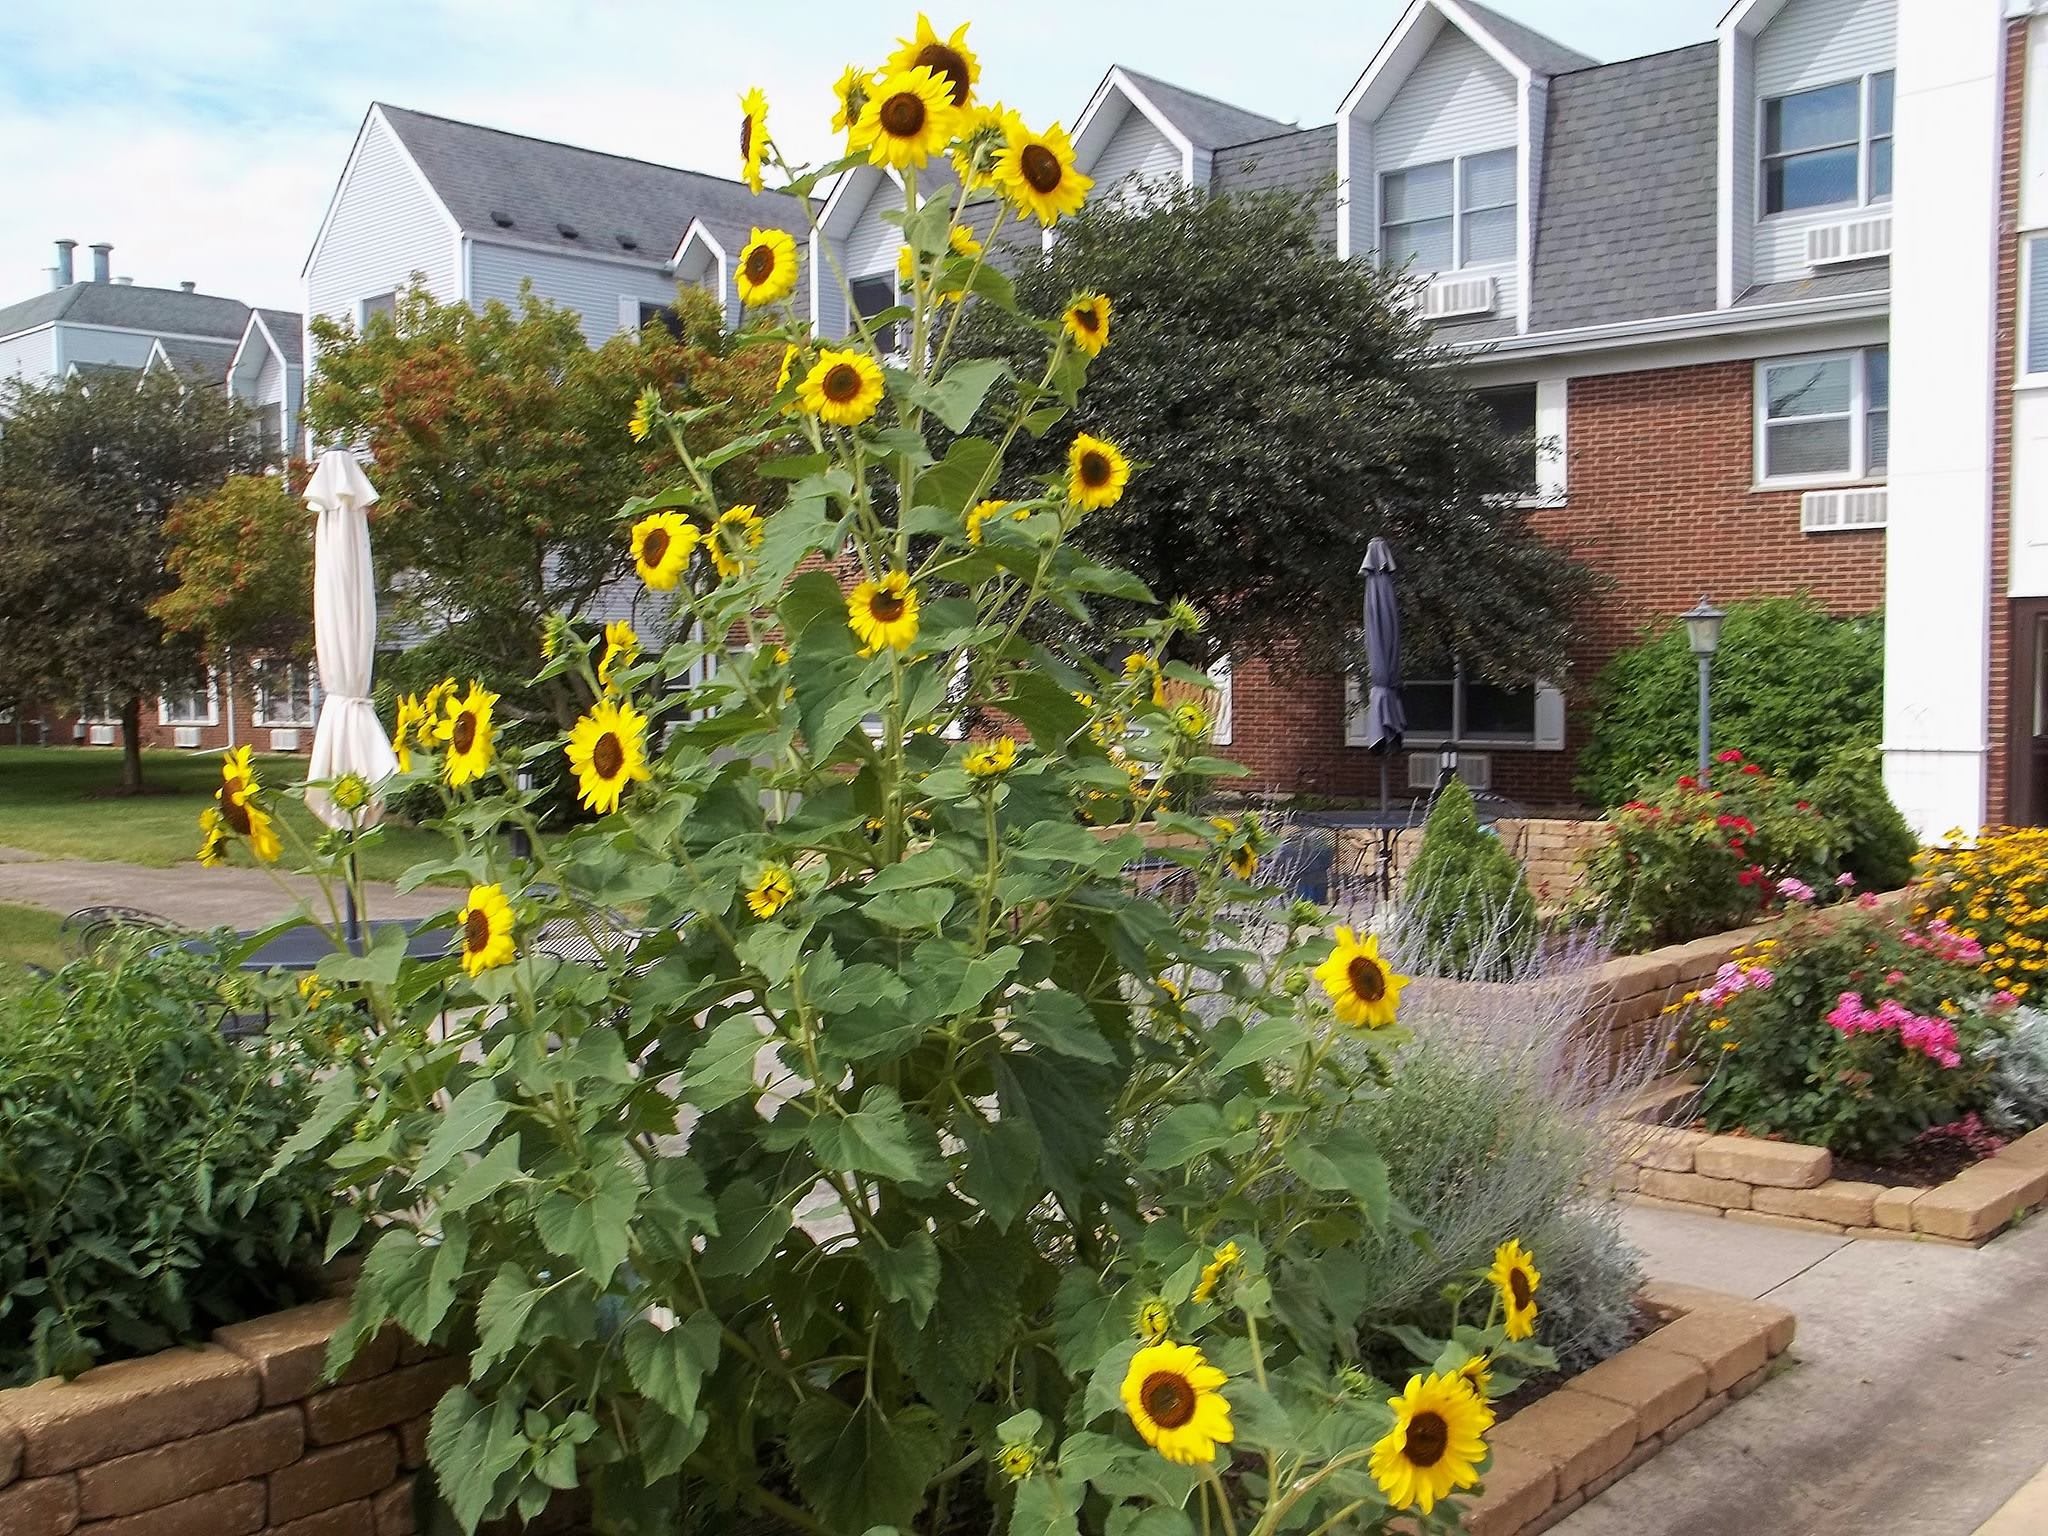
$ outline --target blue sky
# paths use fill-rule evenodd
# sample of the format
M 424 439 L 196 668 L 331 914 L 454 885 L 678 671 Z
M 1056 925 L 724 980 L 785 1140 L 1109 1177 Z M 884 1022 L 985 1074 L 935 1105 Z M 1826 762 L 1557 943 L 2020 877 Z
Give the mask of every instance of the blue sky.
M 0 8 L 0 304 L 40 291 L 55 237 L 113 242 L 115 272 L 162 287 L 194 279 L 202 290 L 297 309 L 301 265 L 366 105 L 375 99 L 649 159 L 730 175 L 736 93 L 757 82 L 769 93 L 778 140 L 799 151 L 825 151 L 830 82 L 847 61 L 873 62 L 915 21 L 916 5 L 646 3 L 642 0 L 336 0 L 299 7 L 249 0 L 11 0 Z M 1187 0 L 1173 5 L 1122 0 L 1006 0 L 933 17 L 944 24 L 972 17 L 971 41 L 984 56 L 984 89 L 1035 119 L 1073 120 L 1110 62 L 1124 63 L 1285 121 L 1325 123 L 1402 8 L 1402 0 Z M 1710 38 L 1726 0 L 1493 0 L 1494 7 L 1597 59 L 1618 59 Z

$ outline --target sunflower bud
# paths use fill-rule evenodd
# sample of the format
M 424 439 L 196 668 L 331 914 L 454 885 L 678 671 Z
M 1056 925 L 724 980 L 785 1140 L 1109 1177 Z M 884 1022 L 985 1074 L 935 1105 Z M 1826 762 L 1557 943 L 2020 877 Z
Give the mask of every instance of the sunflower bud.
M 1039 1464 L 1039 1452 L 1036 1446 L 1026 1442 L 1005 1443 L 1000 1449 L 997 1459 L 998 1468 L 1013 1481 L 1020 1481 L 1032 1474 Z
M 1190 634 L 1202 634 L 1206 627 L 1206 618 L 1190 600 L 1183 597 L 1175 599 L 1168 605 L 1167 616 L 1172 625 L 1180 632 Z
M 368 802 L 370 795 L 369 785 L 360 774 L 351 772 L 344 775 L 333 784 L 329 796 L 333 804 L 343 811 L 353 813 L 362 809 Z

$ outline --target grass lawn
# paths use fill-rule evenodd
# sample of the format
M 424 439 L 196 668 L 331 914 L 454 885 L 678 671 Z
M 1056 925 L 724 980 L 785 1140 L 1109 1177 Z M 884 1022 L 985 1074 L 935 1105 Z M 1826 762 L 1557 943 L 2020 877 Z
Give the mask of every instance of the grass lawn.
M 0 903 L 0 996 L 16 989 L 27 980 L 25 966 L 37 965 L 55 971 L 62 965 L 64 957 L 58 938 L 59 915 L 39 908 Z
M 194 860 L 199 841 L 198 817 L 219 784 L 220 753 L 144 752 L 144 782 L 157 792 L 131 798 L 99 795 L 120 785 L 120 750 L 64 747 L 0 747 L 0 845 L 61 857 L 169 867 Z M 274 756 L 254 759 L 271 802 L 286 823 L 284 863 L 289 867 L 297 858 L 292 830 L 309 843 L 322 829 L 300 801 L 278 791 L 302 781 L 304 757 Z M 448 845 L 441 837 L 411 828 L 392 827 L 363 856 L 363 873 L 371 879 L 391 879 L 422 859 L 443 856 Z

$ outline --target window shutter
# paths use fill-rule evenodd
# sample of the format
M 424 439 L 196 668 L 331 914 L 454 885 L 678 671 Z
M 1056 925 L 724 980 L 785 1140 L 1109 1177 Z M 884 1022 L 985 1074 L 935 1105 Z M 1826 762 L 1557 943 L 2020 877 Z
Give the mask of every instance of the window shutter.
M 1539 750 L 1562 751 L 1565 745 L 1565 701 L 1561 691 L 1548 683 L 1538 683 L 1536 690 L 1534 720 L 1534 747 Z
M 1364 687 L 1360 678 L 1355 672 L 1345 674 L 1345 712 L 1344 741 L 1347 746 L 1367 746 L 1366 733 L 1367 728 Z
M 1226 746 L 1232 744 L 1233 716 L 1232 669 L 1230 656 L 1221 657 L 1207 668 L 1207 674 L 1215 694 L 1211 740 L 1215 745 Z
M 640 301 L 636 295 L 620 295 L 619 300 L 619 328 L 622 333 L 637 335 L 639 328 Z

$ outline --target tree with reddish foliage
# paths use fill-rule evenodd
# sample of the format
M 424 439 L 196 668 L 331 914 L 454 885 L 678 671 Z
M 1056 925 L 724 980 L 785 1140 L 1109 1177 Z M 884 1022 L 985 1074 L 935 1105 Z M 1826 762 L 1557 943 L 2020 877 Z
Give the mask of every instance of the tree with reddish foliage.
M 234 475 L 216 489 L 178 502 L 165 522 L 166 563 L 179 584 L 152 603 L 151 611 L 170 631 L 200 637 L 209 655 L 219 658 L 232 651 L 306 654 L 311 643 L 312 538 L 315 518 L 300 496 L 308 474 L 304 463 L 293 463 L 286 474 Z

